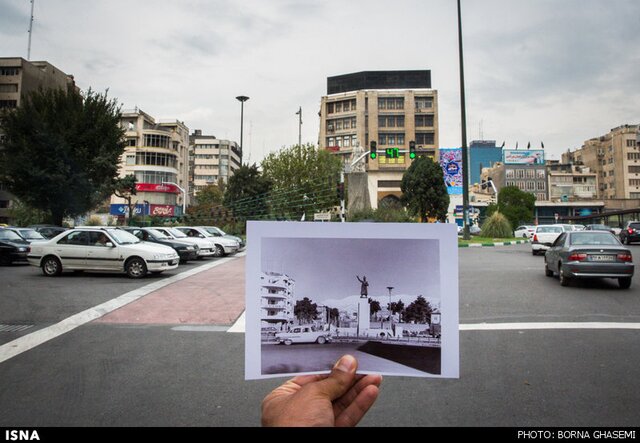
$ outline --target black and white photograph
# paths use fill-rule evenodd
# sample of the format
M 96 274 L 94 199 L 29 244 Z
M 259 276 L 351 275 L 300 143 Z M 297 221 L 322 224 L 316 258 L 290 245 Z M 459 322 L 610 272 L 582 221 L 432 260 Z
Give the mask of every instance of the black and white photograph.
M 359 372 L 422 377 L 450 376 L 457 371 L 457 332 L 446 334 L 442 327 L 457 319 L 457 260 L 446 260 L 447 236 L 456 237 L 454 226 L 432 226 L 407 232 L 407 225 L 362 223 L 354 227 L 316 223 L 267 222 L 255 224 L 260 249 L 255 269 L 250 256 L 247 271 L 247 316 L 252 328 L 247 325 L 247 375 L 262 377 L 327 372 L 341 355 L 353 354 L 359 362 Z M 455 346 L 456 369 L 443 364 L 443 348 L 446 344 L 449 358 Z

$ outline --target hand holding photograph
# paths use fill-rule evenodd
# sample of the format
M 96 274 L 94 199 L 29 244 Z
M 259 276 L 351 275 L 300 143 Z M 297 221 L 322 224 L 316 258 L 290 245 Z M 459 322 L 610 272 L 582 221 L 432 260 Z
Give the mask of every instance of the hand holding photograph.
M 248 222 L 246 241 L 252 245 L 247 254 L 246 279 L 246 311 L 245 378 L 254 379 L 329 372 L 337 359 L 344 354 L 354 355 L 359 361 L 358 373 L 375 373 L 385 375 L 454 378 L 459 377 L 458 272 L 457 231 L 455 224 Z

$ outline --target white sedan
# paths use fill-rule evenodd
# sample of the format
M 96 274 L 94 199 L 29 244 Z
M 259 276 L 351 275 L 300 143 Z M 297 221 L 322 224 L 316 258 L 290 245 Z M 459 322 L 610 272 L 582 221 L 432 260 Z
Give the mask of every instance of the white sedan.
M 293 343 L 315 343 L 322 344 L 329 343 L 332 339 L 331 332 L 318 329 L 312 325 L 307 325 L 305 326 L 298 326 L 294 327 L 288 332 L 281 332 L 276 334 L 275 338 L 279 344 L 290 345 Z
M 40 267 L 46 276 L 59 276 L 63 270 L 82 270 L 123 272 L 132 278 L 140 278 L 145 276 L 148 272 L 157 273 L 177 268 L 179 263 L 179 256 L 173 248 L 164 245 L 142 242 L 135 236 L 121 229 L 115 228 L 76 228 L 64 232 L 48 241 L 31 243 L 31 251 L 28 256 L 28 260 L 31 265 Z
M 530 225 L 522 225 L 518 227 L 517 227 L 514 232 L 514 237 L 518 238 L 522 237 L 523 238 L 529 238 L 533 237 L 534 234 L 536 229 L 536 226 Z

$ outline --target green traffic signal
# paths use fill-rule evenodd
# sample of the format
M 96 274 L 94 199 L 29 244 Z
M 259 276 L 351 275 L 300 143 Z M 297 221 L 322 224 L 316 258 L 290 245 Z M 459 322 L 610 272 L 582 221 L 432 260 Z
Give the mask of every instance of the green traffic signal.
M 409 154 L 410 159 L 415 159 L 416 155 L 416 153 L 414 152 L 410 152 L 410 156 Z
M 371 152 L 370 154 L 370 158 L 372 159 L 376 159 L 377 155 L 375 152 Z

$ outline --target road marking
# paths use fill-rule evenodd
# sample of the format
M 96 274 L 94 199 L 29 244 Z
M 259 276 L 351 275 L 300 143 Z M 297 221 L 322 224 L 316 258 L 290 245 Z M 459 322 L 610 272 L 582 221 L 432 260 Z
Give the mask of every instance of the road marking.
M 245 311 L 243 311 L 239 318 L 237 320 L 227 331 L 227 332 L 232 333 L 244 333 L 245 331 Z
M 0 346 L 0 363 L 5 361 L 83 325 L 137 300 L 146 295 L 163 287 L 231 261 L 247 254 L 243 252 L 232 257 L 224 258 L 156 282 L 126 293 L 118 297 L 71 316 L 53 325 L 33 332 Z
M 622 322 L 534 322 L 528 323 L 489 323 L 467 324 L 460 324 L 460 331 L 501 330 L 532 330 L 555 329 L 629 329 L 633 330 L 640 329 L 640 323 Z

